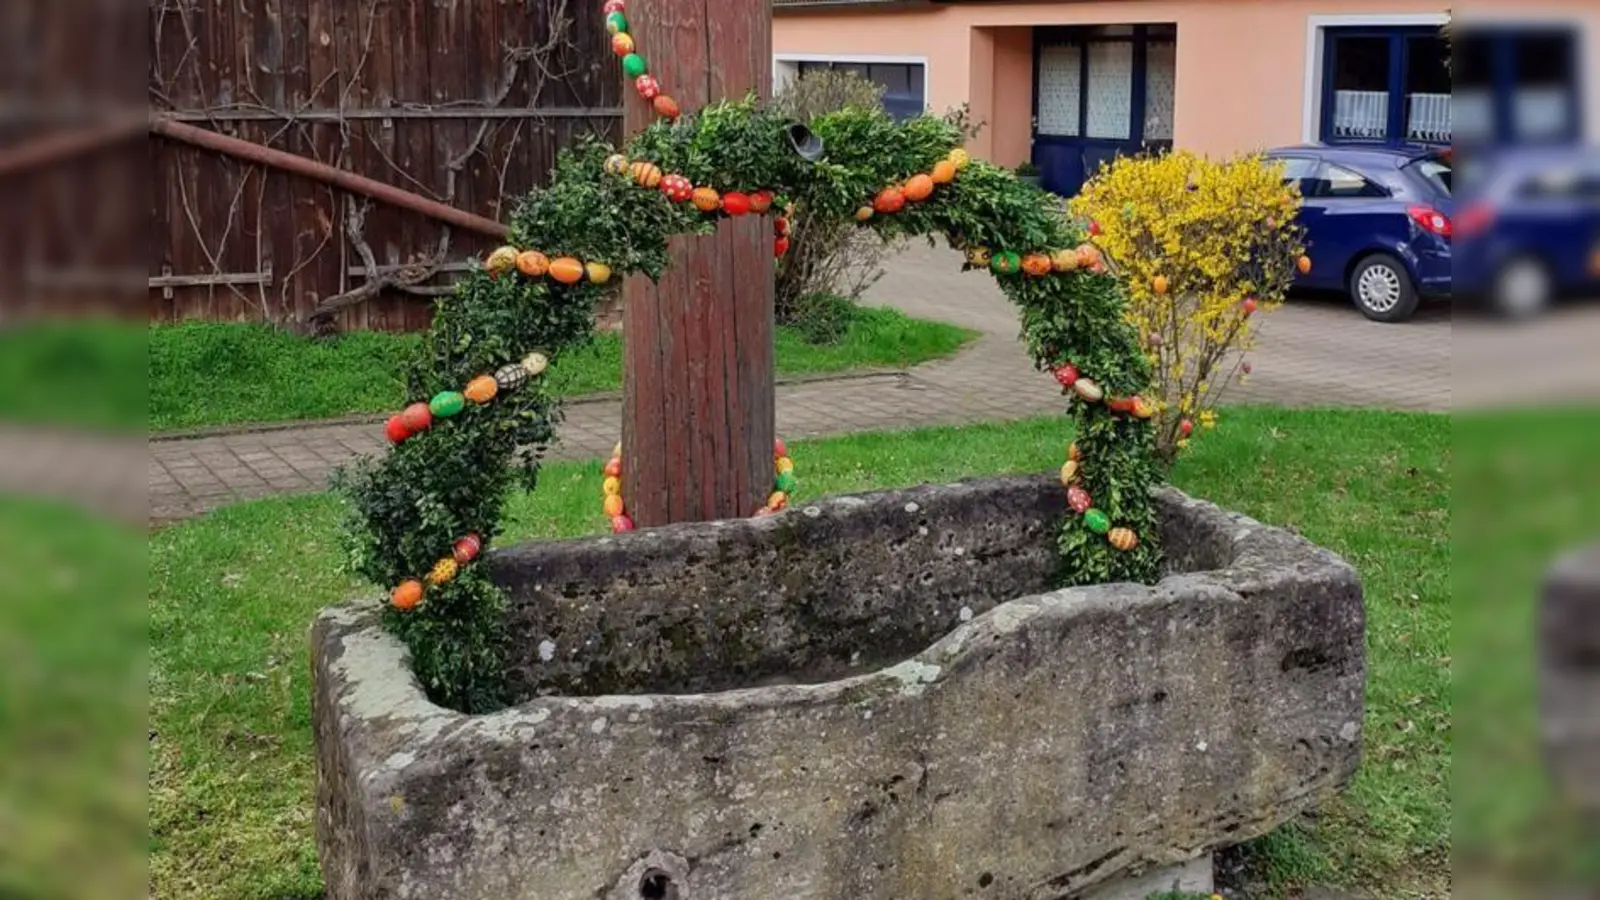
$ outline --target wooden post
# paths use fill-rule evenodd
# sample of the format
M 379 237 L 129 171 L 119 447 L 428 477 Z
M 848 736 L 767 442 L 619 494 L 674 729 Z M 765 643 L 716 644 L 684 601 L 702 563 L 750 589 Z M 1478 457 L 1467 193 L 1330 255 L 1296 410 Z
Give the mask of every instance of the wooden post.
M 642 277 L 631 278 L 625 287 L 624 334 L 625 345 L 623 435 L 627 505 L 638 527 L 749 516 L 766 501 L 774 478 L 773 234 L 771 217 L 753 215 L 723 221 L 713 236 L 673 238 L 671 266 L 657 285 Z M 770 0 L 631 0 L 626 13 L 639 50 L 663 87 L 688 113 L 723 98 L 739 99 L 753 90 L 766 97 L 771 89 Z M 633 134 L 654 120 L 650 105 L 639 100 L 625 78 L 625 131 Z M 753 190 L 760 185 L 721 185 Z

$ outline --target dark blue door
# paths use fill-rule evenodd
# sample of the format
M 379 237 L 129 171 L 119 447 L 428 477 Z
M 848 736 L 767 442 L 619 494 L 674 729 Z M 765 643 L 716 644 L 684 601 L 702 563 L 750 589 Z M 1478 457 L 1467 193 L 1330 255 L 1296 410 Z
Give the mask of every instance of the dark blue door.
M 1171 147 L 1175 73 L 1175 29 L 1170 25 L 1035 29 L 1034 127 L 1032 161 L 1039 168 L 1043 187 L 1057 194 L 1071 197 L 1103 165 L 1122 155 Z

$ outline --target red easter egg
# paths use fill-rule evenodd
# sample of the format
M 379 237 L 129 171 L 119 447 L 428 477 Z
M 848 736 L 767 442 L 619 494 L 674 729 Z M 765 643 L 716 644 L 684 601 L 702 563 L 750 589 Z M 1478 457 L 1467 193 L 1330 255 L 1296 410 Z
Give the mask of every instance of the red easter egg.
M 790 248 L 791 244 L 790 238 L 783 236 L 775 237 L 774 244 L 774 254 L 775 258 L 782 257 L 786 255 Z
M 780 437 L 779 439 L 775 439 L 775 459 L 779 459 L 788 456 L 786 445 Z
M 1075 485 L 1068 488 L 1067 497 L 1068 504 L 1074 513 L 1081 515 L 1092 507 L 1092 499 L 1089 493 L 1082 488 Z
M 623 12 L 626 8 L 625 0 L 607 0 L 603 6 L 603 13 L 607 15 L 614 12 Z
M 1179 432 L 1183 437 L 1187 437 L 1191 435 L 1194 429 L 1194 426 L 1192 421 L 1188 419 L 1182 419 L 1179 425 Z
M 1258 310 L 1258 301 L 1254 298 L 1247 298 L 1242 305 L 1243 313 L 1247 316 L 1251 315 Z
M 792 228 L 790 220 L 786 217 L 778 217 L 774 219 L 774 233 L 779 236 L 790 236 Z
M 428 404 L 419 402 L 407 406 L 400 415 L 400 419 L 407 429 L 414 434 L 427 430 L 432 424 L 432 414 Z
M 453 558 L 459 564 L 464 565 L 470 562 L 478 556 L 482 548 L 481 538 L 476 533 L 470 533 L 453 544 Z
M 1097 221 L 1091 220 L 1088 229 L 1089 236 L 1097 236 L 1101 234 L 1101 228 Z
M 1107 406 L 1112 412 L 1123 413 L 1130 413 L 1134 410 L 1135 402 L 1135 398 L 1131 397 L 1121 397 L 1112 399 L 1107 402 Z
M 1079 377 L 1079 371 L 1074 365 L 1067 363 L 1055 368 L 1052 373 L 1056 380 L 1064 387 L 1070 387 L 1076 382 Z
M 774 201 L 774 196 L 772 192 L 763 190 L 753 193 L 750 198 L 751 202 L 751 211 L 757 213 L 765 213 L 771 208 Z
M 614 458 L 607 462 L 603 470 L 606 477 L 622 477 L 622 461 L 618 458 Z
M 676 120 L 680 114 L 680 107 L 674 99 L 665 94 L 660 94 L 652 101 L 654 110 L 658 116 L 670 120 Z
M 620 533 L 631 532 L 635 530 L 635 525 L 631 517 L 626 514 L 621 514 L 611 518 L 611 522 L 614 533 Z
M 406 426 L 401 415 L 395 415 L 387 421 L 385 430 L 387 438 L 393 443 L 397 444 L 401 443 L 410 437 L 412 433 Z
M 749 214 L 752 210 L 751 199 L 749 195 L 739 192 L 730 191 L 723 194 L 722 199 L 722 209 L 730 216 L 736 217 Z
M 661 92 L 659 81 L 653 76 L 646 74 L 638 77 L 634 83 L 637 91 L 643 99 L 653 101 Z

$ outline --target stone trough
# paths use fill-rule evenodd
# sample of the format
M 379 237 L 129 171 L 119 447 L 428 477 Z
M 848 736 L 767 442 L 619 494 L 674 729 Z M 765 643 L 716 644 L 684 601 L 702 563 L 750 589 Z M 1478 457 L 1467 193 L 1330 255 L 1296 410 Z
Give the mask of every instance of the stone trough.
M 465 716 L 429 703 L 371 605 L 326 610 L 312 630 L 318 764 L 318 836 L 329 897 L 479 900 L 938 900 L 945 898 L 1079 898 L 1147 870 L 1178 866 L 1264 832 L 1341 788 L 1358 765 L 1364 688 L 1363 599 L 1355 571 L 1307 541 L 1163 488 L 1158 497 L 1170 573 L 1155 587 L 1113 584 L 1050 592 L 1063 492 L 1048 479 L 1007 478 L 826 500 L 764 520 L 686 525 L 628 535 L 512 547 L 490 556 L 496 578 L 508 588 L 518 705 L 490 715 Z

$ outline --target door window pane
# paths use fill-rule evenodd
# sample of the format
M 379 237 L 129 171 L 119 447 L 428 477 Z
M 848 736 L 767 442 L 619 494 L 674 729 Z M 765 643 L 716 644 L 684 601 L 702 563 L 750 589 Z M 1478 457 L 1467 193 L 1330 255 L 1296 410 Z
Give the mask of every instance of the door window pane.
M 1078 137 L 1081 107 L 1081 79 L 1082 45 L 1074 44 L 1042 46 L 1039 59 L 1038 118 L 1038 133 L 1048 135 Z
M 1151 42 L 1147 49 L 1144 139 L 1148 141 L 1171 141 L 1173 137 L 1173 123 L 1175 84 L 1176 45 L 1172 42 Z
M 1571 131 L 1574 107 L 1572 89 L 1577 80 L 1572 38 L 1566 33 L 1524 34 L 1515 43 L 1516 71 L 1512 118 L 1517 138 L 1537 140 L 1565 136 Z
M 1405 74 L 1407 138 L 1414 141 L 1434 143 L 1449 143 L 1451 139 L 1451 84 L 1448 60 L 1449 49 L 1442 37 L 1435 35 L 1420 35 L 1407 37 L 1406 52 L 1407 68 Z
M 1333 135 L 1337 139 L 1358 140 L 1386 139 L 1389 106 L 1390 38 L 1382 36 L 1338 36 L 1333 41 L 1334 66 L 1333 85 L 1334 96 Z
M 1089 48 L 1086 131 L 1089 138 L 1130 140 L 1132 112 L 1132 44 L 1128 42 L 1090 43 Z

